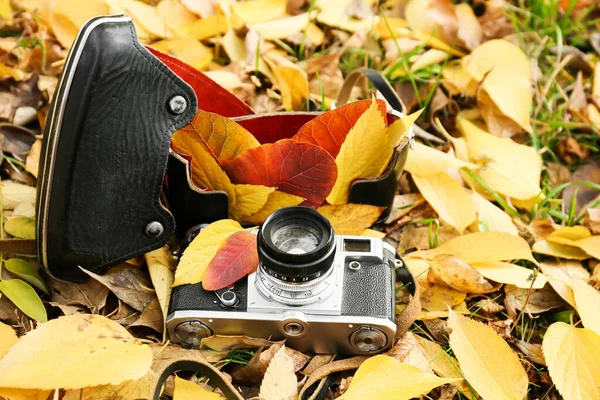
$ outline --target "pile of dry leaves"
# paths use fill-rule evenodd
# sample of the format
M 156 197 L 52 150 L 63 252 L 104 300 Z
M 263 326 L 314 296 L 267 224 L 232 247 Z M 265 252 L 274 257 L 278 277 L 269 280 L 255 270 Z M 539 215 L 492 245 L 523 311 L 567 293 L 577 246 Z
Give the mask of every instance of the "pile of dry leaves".
M 276 208 L 306 202 L 328 217 L 338 234 L 375 235 L 395 244 L 418 284 L 422 309 L 411 329 L 387 354 L 364 358 L 306 354 L 263 338 L 213 336 L 202 340 L 201 349 L 185 349 L 170 343 L 164 331 L 171 286 L 198 282 L 223 287 L 208 275 L 210 257 L 201 271 L 188 262 L 177 269 L 169 249 L 163 248 L 116 267 L 81 284 L 68 284 L 44 275 L 34 257 L 5 254 L 0 267 L 0 399 L 149 399 L 158 372 L 177 359 L 208 361 L 233 382 L 244 398 L 293 399 L 329 375 L 328 398 L 359 399 L 461 398 L 478 399 L 600 399 L 600 291 L 600 79 L 598 18 L 600 12 L 591 1 L 533 0 L 528 2 L 424 0 L 143 0 L 0 0 L 0 107 L 2 218 L 1 238 L 35 239 L 35 188 L 44 122 L 67 54 L 80 27 L 92 16 L 127 13 L 132 17 L 140 40 L 193 66 L 249 104 L 257 112 L 330 110 L 348 72 L 360 67 L 375 68 L 387 77 L 403 102 L 405 115 L 424 110 L 389 126 L 383 119 L 384 101 L 371 101 L 367 84 L 352 90 L 356 115 L 344 131 L 328 132 L 342 138 L 337 149 L 326 149 L 330 159 L 317 194 L 244 173 L 246 165 L 256 163 L 256 154 L 274 148 L 299 146 L 300 139 L 263 146 L 242 127 L 218 115 L 199 111 L 193 123 L 173 136 L 172 149 L 202 162 L 192 163 L 192 177 L 197 187 L 228 193 L 230 219 L 258 225 Z M 416 117 L 417 144 L 410 150 L 391 214 L 384 223 L 371 227 L 383 209 L 348 203 L 348 186 L 354 179 L 378 176 L 387 165 L 390 155 Z M 168 380 L 162 393 L 177 400 L 223 398 L 203 376 L 181 374 Z M 204 138 L 232 134 L 245 146 L 232 153 L 216 151 Z M 360 149 L 349 149 L 342 143 L 346 137 L 363 137 Z M 398 290 L 397 313 L 403 312 L 408 295 Z M 371 170 L 357 168 L 357 157 L 368 158 Z M 245 232 L 236 221 L 229 222 L 230 233 Z M 327 114 L 346 118 L 342 106 Z M 319 135 L 301 129 L 296 135 Z

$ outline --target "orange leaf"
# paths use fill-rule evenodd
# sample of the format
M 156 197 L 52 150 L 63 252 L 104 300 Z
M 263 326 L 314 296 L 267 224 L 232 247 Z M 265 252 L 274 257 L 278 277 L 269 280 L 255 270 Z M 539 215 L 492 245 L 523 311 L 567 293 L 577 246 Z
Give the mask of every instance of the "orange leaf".
M 187 136 L 202 144 L 205 150 L 221 163 L 236 157 L 246 150 L 260 146 L 260 144 L 251 133 L 235 122 L 227 118 L 214 113 L 198 110 L 192 122 L 188 125 L 174 134 L 172 140 L 174 146 L 181 148 L 184 144 L 181 139 L 181 135 Z
M 349 203 L 340 205 L 327 205 L 319 207 L 318 211 L 329 220 L 337 234 L 346 235 L 361 235 L 365 230 L 373 225 L 386 207 L 380 207 L 364 204 L 353 204 Z
M 343 143 L 350 130 L 355 124 L 359 118 L 371 105 L 371 100 L 362 100 L 347 104 L 333 110 L 324 113 L 303 125 L 296 135 L 292 139 L 299 142 L 315 144 L 329 152 L 334 159 L 338 154 Z M 381 100 L 377 100 L 379 110 L 386 119 L 386 104 Z
M 319 206 L 330 192 L 337 178 L 337 167 L 333 158 L 328 152 L 312 144 L 306 143 L 299 143 L 291 139 L 284 139 L 271 144 L 265 144 L 259 147 L 247 150 L 239 156 L 222 164 L 223 168 L 233 183 L 260 185 L 274 187 L 281 191 L 307 199 L 305 205 L 314 206 Z
M 238 231 L 229 236 L 221 246 L 216 254 L 209 264 L 204 277 L 203 284 L 203 288 L 207 290 L 218 290 L 229 286 L 255 270 L 258 265 L 257 240 L 255 235 L 247 231 Z

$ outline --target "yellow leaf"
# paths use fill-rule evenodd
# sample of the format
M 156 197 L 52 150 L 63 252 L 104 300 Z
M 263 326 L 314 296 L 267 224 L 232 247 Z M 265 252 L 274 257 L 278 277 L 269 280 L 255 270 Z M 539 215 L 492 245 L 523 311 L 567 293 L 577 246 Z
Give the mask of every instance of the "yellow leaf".
M 228 202 L 230 210 L 234 208 L 236 201 L 235 190 L 233 184 L 214 158 L 203 148 L 202 144 L 190 137 L 185 135 L 181 135 L 180 142 L 173 142 L 172 145 L 174 150 L 179 153 L 188 155 L 192 157 L 191 166 L 191 177 L 194 184 L 202 189 L 208 189 L 216 191 L 224 191 L 228 196 Z
M 479 223 L 477 227 L 479 231 L 496 231 L 509 233 L 518 237 L 518 230 L 512 221 L 512 218 L 501 209 L 476 192 L 472 192 L 473 200 L 477 213 L 477 218 Z
M 0 360 L 4 356 L 10 347 L 18 341 L 18 338 L 14 330 L 9 326 L 0 322 Z
M 357 19 L 350 16 L 346 13 L 346 7 L 329 7 L 320 12 L 317 16 L 317 21 L 323 24 L 334 27 L 351 32 L 359 30 L 369 31 L 381 21 L 378 16 L 374 15 L 363 19 Z
M 309 96 L 309 87 L 306 73 L 295 66 L 282 66 L 275 66 L 272 69 L 280 88 L 282 99 L 282 104 L 288 111 L 301 109 L 305 106 L 304 102 Z
M 137 380 L 128 380 L 118 385 L 105 385 L 67 390 L 62 400 L 127 400 L 150 399 L 153 393 L 154 383 L 157 378 L 151 369 L 145 376 Z M 47 398 L 42 399 L 47 400 Z
M 449 91 L 451 95 L 463 95 L 475 98 L 478 86 L 477 82 L 465 70 L 460 64 L 448 64 L 442 71 L 442 77 L 441 84 Z
M 447 174 L 442 172 L 435 175 L 431 175 L 426 177 L 413 175 L 413 179 L 416 185 L 423 196 L 439 215 L 441 219 L 458 230 L 461 233 L 471 224 L 475 221 L 476 217 L 475 207 L 472 199 L 466 189 L 462 187 L 459 183 Z
M 233 29 L 229 29 L 223 37 L 223 48 L 232 62 L 245 62 L 247 57 L 247 52 L 243 38 L 238 37 Z
M 162 0 L 156 7 L 158 14 L 163 21 L 165 25 L 171 32 L 173 35 L 181 27 L 195 22 L 198 18 L 197 16 L 182 5 L 179 1 L 173 0 Z
M 386 168 L 392 155 L 394 144 L 390 144 L 386 124 L 378 108 L 377 102 L 373 99 L 371 106 L 362 114 L 349 132 L 336 158 L 336 163 L 338 167 L 338 175 L 335 185 L 326 200 L 331 204 L 342 204 L 347 203 L 351 184 L 355 179 L 379 176 Z
M 103 316 L 87 314 L 76 314 L 55 319 L 43 324 L 20 339 L 0 361 L 0 387 L 35 389 L 54 389 L 59 388 L 70 389 L 107 384 L 117 385 L 127 380 L 136 380 L 142 378 L 150 369 L 152 362 L 152 352 L 149 346 L 143 344 L 119 324 Z M 48 367 L 54 365 L 60 359 L 60 368 Z
M 489 262 L 473 263 L 470 265 L 474 268 L 486 278 L 500 283 L 516 285 L 519 288 L 528 289 L 531 287 L 534 289 L 540 289 L 545 285 L 548 280 L 543 274 L 538 273 L 533 285 L 531 284 L 534 274 L 533 270 L 505 262 L 498 261 L 496 262 Z
M 599 312 L 600 308 L 600 292 L 579 278 L 573 278 L 573 292 L 577 310 L 585 328 L 589 329 L 600 335 L 600 316 Z
M 129 15 L 131 15 L 135 21 L 151 34 L 152 37 L 164 38 L 169 36 L 167 29 L 162 19 L 157 10 L 157 8 L 136 0 L 121 0 L 121 3 Z
M 557 260 L 559 261 L 546 261 L 541 263 L 541 268 L 544 274 L 549 278 L 549 282 L 553 289 L 567 302 L 574 307 L 576 307 L 575 300 L 573 293 L 573 279 L 578 278 L 587 281 L 590 277 L 589 272 L 577 261 Z
M 470 314 L 471 312 L 467 307 L 466 303 L 463 300 L 463 302 L 451 308 L 447 308 L 442 311 L 427 311 L 424 309 L 422 309 L 417 318 L 417 320 L 425 321 L 428 320 L 436 320 L 442 318 L 447 318 L 450 310 L 460 314 Z
M 245 221 L 251 224 L 258 225 L 262 224 L 266 219 L 270 215 L 275 211 L 281 208 L 291 206 L 296 206 L 300 204 L 305 200 L 304 198 L 279 191 L 274 191 L 269 196 L 266 204 L 255 214 L 245 218 Z
M 89 0 L 84 2 L 79 0 L 56 0 L 55 4 L 50 15 L 49 24 L 57 39 L 63 47 L 68 48 L 72 45 L 81 27 L 91 18 L 98 15 L 106 15 L 109 11 L 108 6 L 103 2 L 99 0 Z
M 413 61 L 413 63 L 410 68 L 411 72 L 416 72 L 427 67 L 431 65 L 439 65 L 448 57 L 448 53 L 440 50 L 434 49 L 429 49 Z
M 38 139 L 34 143 L 31 148 L 27 157 L 25 167 L 26 171 L 30 173 L 37 178 L 38 172 L 39 162 L 42 144 L 42 141 Z
M 199 385 L 187 380 L 182 379 L 176 376 L 175 375 L 175 379 L 173 395 L 173 400 L 213 400 L 223 399 L 225 398 L 214 392 L 210 392 Z
M 456 4 L 456 13 L 458 20 L 458 39 L 467 49 L 472 50 L 480 46 L 483 37 L 483 33 L 481 25 L 471 6 L 465 3 Z
M 386 233 L 385 232 L 381 232 L 373 229 L 365 229 L 361 234 L 361 236 L 366 236 L 375 237 L 381 239 L 383 239 L 386 235 Z
M 436 311 L 442 311 L 447 312 L 448 308 L 452 308 L 462 303 L 466 297 L 466 293 L 457 290 L 445 285 L 441 285 L 433 283 L 420 281 L 419 290 L 420 288 L 420 298 L 423 309 L 433 312 Z
M 499 285 L 495 286 L 484 278 L 478 271 L 468 264 L 453 255 L 441 254 L 433 258 L 430 264 L 430 269 L 428 273 L 428 280 L 431 282 L 445 284 L 455 289 L 465 293 L 475 293 L 479 294 L 490 293 L 498 289 Z
M 413 32 L 418 33 L 423 36 L 433 37 L 445 43 L 453 43 L 456 37 L 457 23 L 454 5 L 447 1 L 427 0 L 411 0 L 406 3 L 404 14 L 410 28 Z
M 181 36 L 188 36 L 197 40 L 205 40 L 216 36 L 225 34 L 228 30 L 228 25 L 227 18 L 223 15 L 216 15 L 196 20 L 189 24 L 182 26 L 178 29 L 177 34 Z
M 529 146 L 517 144 L 509 138 L 499 138 L 484 131 L 468 120 L 461 118 L 457 120 L 457 126 L 465 138 L 471 162 L 484 162 L 479 172 L 482 179 L 493 189 L 501 193 L 517 199 L 525 200 L 536 196 L 541 190 L 539 186 L 542 164 L 541 158 L 535 149 Z
M 575 242 L 577 246 L 583 250 L 588 254 L 596 259 L 600 260 L 600 235 L 595 235 L 597 236 L 593 236 L 586 238 L 580 239 Z
M 575 226 L 571 227 L 561 227 L 553 231 L 547 238 L 555 238 L 559 237 L 575 241 L 581 239 L 586 238 L 591 236 L 589 229 L 583 226 Z
M 231 10 L 235 15 L 246 23 L 251 24 L 255 24 L 260 22 L 269 21 L 285 15 L 287 2 L 286 0 L 249 0 L 251 1 L 237 2 L 231 5 Z
M 174 280 L 175 261 L 167 246 L 165 246 L 144 255 L 152 283 L 162 310 L 163 320 L 167 318 L 172 285 Z
M 184 252 L 176 269 L 173 286 L 177 286 L 185 284 L 192 284 L 201 282 L 209 264 L 220 246 L 230 235 L 243 229 L 238 222 L 231 220 L 220 220 L 209 225 L 200 232 Z
M 524 398 L 527 392 L 528 384 L 528 377 L 517 355 L 503 339 L 491 328 L 481 323 L 460 315 L 451 310 L 448 320 L 448 324 L 452 331 L 450 335 L 450 345 L 459 362 L 466 379 L 482 398 L 489 400 L 504 399 L 508 400 Z
M 242 220 L 246 217 L 252 216 L 261 210 L 266 204 L 271 193 L 275 191 L 275 188 L 260 185 L 240 184 L 236 184 L 234 187 L 237 201 L 235 207 L 230 210 L 231 215 L 238 221 Z
M 36 195 L 36 191 L 35 187 L 29 186 L 9 180 L 5 180 L 1 182 L 2 208 L 4 210 L 12 210 L 20 204 L 23 203 L 35 203 Z
M 437 377 L 411 365 L 405 364 L 394 358 L 384 355 L 377 355 L 366 360 L 356 372 L 348 389 L 339 399 L 344 400 L 384 399 L 405 400 L 424 395 L 434 388 L 444 384 L 457 381 L 454 379 L 446 379 Z
M 593 104 L 588 104 L 587 107 L 587 116 L 590 121 L 596 128 L 596 129 L 600 128 L 600 112 L 597 107 Z M 596 97 L 596 98 L 600 100 L 600 97 Z M 598 64 L 597 67 L 595 68 L 598 68 Z
M 561 322 L 555 322 L 548 329 L 544 335 L 542 347 L 544 355 L 552 380 L 565 400 L 588 400 L 600 398 L 600 369 L 597 362 L 600 358 L 600 335 L 591 330 L 582 328 L 576 328 Z
M 212 51 L 197 40 L 193 38 L 179 38 L 163 40 L 152 44 L 151 46 L 156 49 L 174 56 L 195 68 L 201 70 L 210 64 L 213 58 Z
M 297 379 L 294 370 L 294 361 L 286 352 L 285 346 L 282 346 L 275 354 L 269 363 L 260 387 L 260 397 L 265 400 L 295 400 L 297 393 Z
M 476 169 L 477 165 L 462 161 L 450 154 L 438 150 L 418 142 L 416 142 L 415 148 L 409 151 L 404 169 L 413 175 L 422 176 L 426 176 L 435 175 L 439 173 L 453 173 L 465 166 L 471 169 Z
M 393 122 L 388 128 L 389 143 L 395 147 L 399 145 L 406 136 L 412 126 L 422 113 L 424 109 L 421 109 L 407 116 L 405 116 Z
M 264 39 L 268 40 L 281 39 L 285 39 L 296 33 L 304 31 L 310 22 L 309 13 L 304 13 L 294 16 L 255 24 L 252 26 L 260 35 Z
M 546 255 L 553 256 L 560 258 L 575 260 L 583 260 L 591 257 L 587 253 L 577 247 L 561 245 L 561 244 L 552 243 L 546 240 L 539 240 L 534 243 L 532 248 L 533 252 Z
M 427 259 L 431 259 L 439 254 L 450 254 L 455 256 L 468 263 L 501 261 L 523 259 L 531 261 L 538 264 L 531 253 L 528 243 L 523 238 L 503 232 L 479 232 L 464 235 L 451 239 L 434 249 L 415 253 L 423 256 Z
M 7 20 L 11 20 L 13 11 L 12 9 L 10 0 L 0 0 L 0 18 Z
M 341 205 L 328 205 L 322 206 L 317 210 L 329 220 L 336 234 L 343 235 L 359 235 L 375 223 L 385 208 L 364 204 L 353 204 L 349 203 Z
M 381 40 L 390 39 L 394 36 L 397 38 L 402 36 L 402 35 L 407 29 L 408 25 L 407 21 L 403 18 L 396 17 L 392 17 L 388 16 L 385 20 L 381 19 L 375 27 L 373 33 L 377 34 Z
M 447 354 L 439 344 L 417 335 L 416 336 L 418 341 L 417 345 L 428 360 L 433 370 L 440 376 L 444 378 L 460 379 L 460 382 L 454 383 L 458 388 L 462 394 L 471 399 L 475 398 L 471 392 L 471 390 L 463 378 L 462 372 L 459 367 L 458 362 L 455 358 Z
M 22 389 L 0 388 L 0 399 L 11 400 L 48 400 L 49 394 L 55 391 L 53 390 L 48 390 Z
M 511 66 L 516 76 L 523 76 L 531 80 L 531 67 L 529 58 L 523 52 L 519 47 L 503 39 L 495 39 L 486 42 L 475 49 L 470 55 L 463 57 L 462 61 L 462 65 L 466 72 L 470 74 L 475 81 L 481 82 L 489 71 L 499 66 Z

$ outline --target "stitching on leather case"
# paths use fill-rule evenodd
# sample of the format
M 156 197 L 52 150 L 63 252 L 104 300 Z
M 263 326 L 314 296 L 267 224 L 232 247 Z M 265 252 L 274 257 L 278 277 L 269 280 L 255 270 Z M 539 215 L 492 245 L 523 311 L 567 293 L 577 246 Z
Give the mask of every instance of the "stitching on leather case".
M 129 27 L 132 43 L 140 55 L 146 59 L 153 67 L 170 81 L 176 84 L 179 88 L 185 92 L 188 92 L 187 88 L 181 84 L 178 78 L 169 75 L 163 68 L 167 68 L 159 61 L 150 57 L 142 51 L 133 28 L 133 24 L 129 23 Z M 97 266 L 96 269 L 101 269 L 119 260 L 125 260 L 137 255 L 139 255 L 150 251 L 157 247 L 154 245 L 150 245 L 131 252 L 127 254 L 116 257 Z M 169 230 L 174 230 L 174 225 L 169 218 L 169 217 L 173 218 L 172 213 L 161 204 L 160 210 L 153 201 L 152 206 L 159 215 L 165 216 L 170 228 Z M 155 185 L 151 196 L 160 198 L 160 192 L 162 188 L 164 173 Z M 163 135 L 167 135 L 175 130 L 175 128 L 179 121 L 174 121 L 163 133 Z M 190 104 L 189 110 L 184 114 L 182 116 L 182 120 L 189 118 L 191 114 L 195 114 L 194 107 L 190 107 L 194 104 Z

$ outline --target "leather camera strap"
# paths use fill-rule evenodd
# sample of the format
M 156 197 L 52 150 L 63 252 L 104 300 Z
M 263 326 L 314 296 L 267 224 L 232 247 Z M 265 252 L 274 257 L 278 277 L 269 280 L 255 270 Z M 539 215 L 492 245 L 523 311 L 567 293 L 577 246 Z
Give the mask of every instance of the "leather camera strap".
M 382 95 L 394 110 L 401 112 L 405 112 L 405 107 L 395 91 L 387 80 L 378 71 L 368 68 L 360 68 L 351 72 L 346 78 L 343 84 L 337 99 L 336 104 L 338 106 L 345 104 L 348 102 L 352 90 L 360 78 L 366 77 Z

